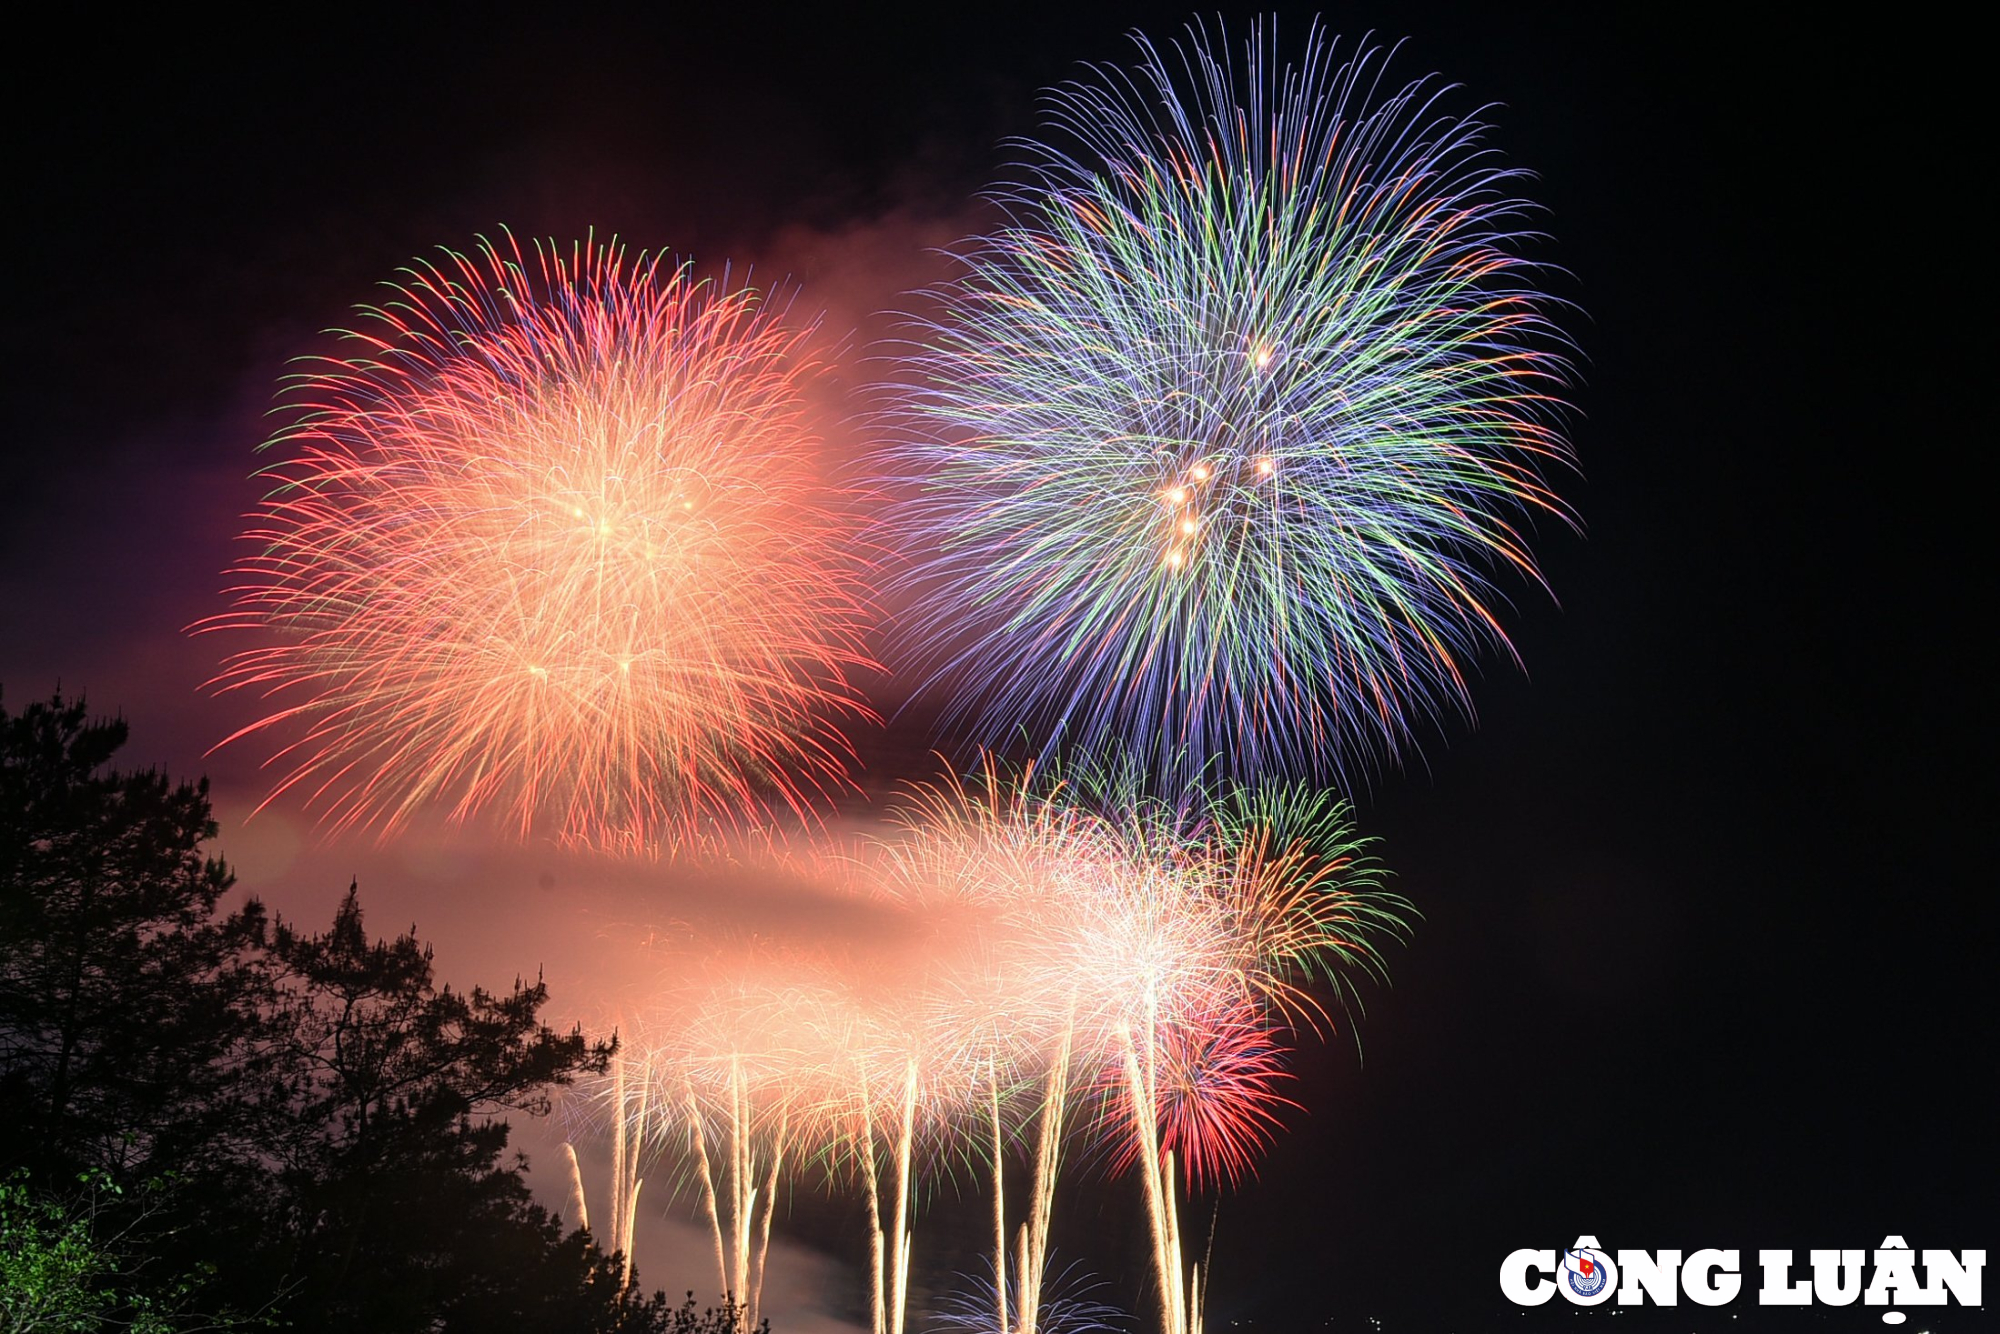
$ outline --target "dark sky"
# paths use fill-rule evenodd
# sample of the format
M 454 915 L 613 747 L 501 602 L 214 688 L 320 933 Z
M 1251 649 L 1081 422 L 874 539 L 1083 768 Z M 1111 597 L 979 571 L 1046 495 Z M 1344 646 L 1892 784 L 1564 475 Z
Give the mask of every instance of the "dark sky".
M 1333 31 L 1407 40 L 1398 68 L 1462 82 L 1511 161 L 1535 170 L 1587 364 L 1574 434 L 1583 476 L 1565 485 L 1588 535 L 1546 531 L 1538 545 L 1560 607 L 1523 588 L 1512 628 L 1528 674 L 1492 662 L 1473 689 L 1480 717 L 1426 738 L 1425 758 L 1362 794 L 1362 819 L 1425 919 L 1361 1024 L 1362 1060 L 1345 1039 L 1301 1061 L 1298 1115 L 1254 1184 L 1221 1201 L 1210 1327 L 1254 1318 L 1262 1328 L 1539 1329 L 1573 1319 L 1561 1305 L 1515 1317 L 1493 1279 L 1506 1252 L 1596 1234 L 1608 1247 L 1872 1247 L 1894 1232 L 1921 1248 L 1994 1245 L 1995 1155 L 1990 658 L 1974 647 L 1994 603 L 1982 543 L 1991 412 L 1972 410 L 1992 335 L 1968 336 L 1993 288 L 1967 35 L 1909 5 L 1849 27 L 1822 16 L 1793 29 L 1676 7 L 1549 17 L 1507 5 L 1359 5 L 1327 12 Z M 297 820 L 239 830 L 252 759 L 203 751 L 247 718 L 198 692 L 215 652 L 180 628 L 213 611 L 276 376 L 400 262 L 505 223 L 524 236 L 616 232 L 633 243 L 789 275 L 833 325 L 880 331 L 869 316 L 936 271 L 922 249 L 956 236 L 1014 136 L 1035 129 L 1035 92 L 1087 60 L 1126 60 L 1128 28 L 1173 36 L 1185 9 L 1075 4 L 942 7 L 916 18 L 720 9 L 373 12 L 342 6 L 247 22 L 83 19 L 14 52 L 9 101 L 6 477 L 0 492 L 0 682 L 13 709 L 61 684 L 134 722 L 133 759 L 216 776 L 226 847 L 251 887 L 290 911 L 322 913 L 356 867 L 371 898 L 495 980 L 543 962 L 540 918 L 571 909 L 534 854 L 304 848 Z M 1138 1259 L 1136 1185 L 1092 1183 L 1060 1245 L 1105 1276 Z M 793 1232 L 847 1262 L 822 1206 L 802 1205 Z M 1863 1329 L 1880 1323 L 1859 1309 L 1780 1323 Z M 877 765 L 917 764 L 928 738 L 896 736 Z M 1744 1328 L 1683 1310 L 1666 1329 Z M 1314 11 L 1282 11 L 1295 40 Z

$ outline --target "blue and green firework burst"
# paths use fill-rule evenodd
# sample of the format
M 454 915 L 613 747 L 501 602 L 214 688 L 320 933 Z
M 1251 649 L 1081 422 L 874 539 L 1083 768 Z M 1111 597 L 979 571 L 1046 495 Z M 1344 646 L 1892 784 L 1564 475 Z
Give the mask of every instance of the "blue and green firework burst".
M 1523 174 L 1495 156 L 1480 118 L 1447 111 L 1453 89 L 1433 78 L 1390 81 L 1387 52 L 1311 34 L 1299 64 L 1278 67 L 1261 28 L 1233 62 L 1226 41 L 1198 28 L 1164 52 L 1142 38 L 1136 70 L 1102 68 L 1049 94 L 1049 135 L 1025 146 L 1025 183 L 996 194 L 1002 223 L 959 248 L 961 271 L 916 333 L 908 419 L 890 463 L 902 495 L 893 528 L 909 554 L 902 652 L 973 721 L 976 740 L 1003 744 L 1022 731 L 1056 746 L 1146 754 L 1164 782 L 1191 772 L 1348 774 L 1396 759 L 1417 731 L 1468 705 L 1467 670 L 1482 650 L 1507 652 L 1500 577 L 1541 581 L 1525 537 L 1535 514 L 1570 520 L 1546 475 L 1566 464 L 1562 303 L 1542 293 Z

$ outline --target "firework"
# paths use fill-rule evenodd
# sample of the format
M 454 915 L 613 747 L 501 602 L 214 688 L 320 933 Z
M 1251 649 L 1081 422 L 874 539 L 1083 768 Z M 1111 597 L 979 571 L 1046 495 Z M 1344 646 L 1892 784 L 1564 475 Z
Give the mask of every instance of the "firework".
M 1132 1099 L 1116 1080 L 1108 1094 L 1115 1119 L 1113 1169 L 1121 1172 L 1140 1160 L 1139 1142 L 1156 1132 L 1163 1152 L 1175 1154 L 1192 1185 L 1214 1180 L 1233 1182 L 1247 1174 L 1272 1131 L 1278 1127 L 1277 1109 L 1295 1105 L 1277 1093 L 1277 1085 L 1289 1077 L 1277 1034 L 1245 1008 L 1195 1024 L 1156 1025 L 1154 1042 L 1152 1104 L 1158 1124 L 1155 1130 L 1131 1119 L 1144 1114 L 1146 1098 Z
M 1522 523 L 1537 513 L 1569 519 L 1543 474 L 1569 458 L 1562 425 L 1563 342 L 1530 262 L 1521 179 L 1484 148 L 1485 126 L 1446 111 L 1436 82 L 1385 83 L 1386 54 L 1311 35 L 1300 65 L 1278 68 L 1259 28 L 1239 66 L 1200 28 L 1170 56 L 1143 40 L 1136 72 L 1106 69 L 1051 94 L 1053 141 L 1026 145 L 1028 185 L 997 195 L 1006 221 L 960 248 L 963 270 L 917 333 L 907 435 L 888 460 L 903 493 L 888 539 L 909 552 L 905 652 L 989 745 L 1028 736 L 1095 755 L 1122 748 L 1146 756 L 1167 788 L 1193 775 L 1337 774 L 1395 758 L 1420 724 L 1468 705 L 1465 672 L 1481 650 L 1507 648 L 1495 572 L 1513 570 L 1539 581 Z
M 1249 1173 L 1290 1103 L 1283 1095 L 1289 1035 L 1327 1026 L 1353 974 L 1377 971 L 1379 943 L 1400 933 L 1403 901 L 1388 893 L 1337 799 L 1287 788 L 1196 795 L 1176 804 L 1145 796 L 1136 770 L 1064 780 L 989 765 L 972 780 L 915 789 L 888 830 L 850 843 L 761 849 L 785 883 L 815 883 L 868 904 L 871 931 L 845 946 L 722 940 L 660 960 L 666 983 L 629 1039 L 634 1064 L 605 1076 L 595 1104 L 611 1111 L 613 1229 L 637 1199 L 644 1164 L 669 1157 L 711 1231 L 720 1283 L 756 1311 L 777 1193 L 805 1164 L 821 1164 L 828 1182 L 858 1188 L 866 1208 L 867 1292 L 874 1334 L 906 1332 L 917 1218 L 927 1191 L 964 1173 L 992 1184 L 992 1281 L 975 1297 L 995 1334 L 1041 1334 L 1066 1319 L 1048 1264 L 1055 1186 L 1070 1147 L 1142 1183 L 1166 1334 L 1197 1334 L 1200 1274 L 1184 1261 L 1177 1213 L 1181 1191 L 1231 1185 Z M 1020 1160 L 1031 1174 L 1025 1201 L 1004 1192 L 1008 1165 Z
M 994 1196 L 994 1327 L 1004 1334 L 1032 1334 L 1038 1327 L 1054 1179 L 1060 1168 L 1073 1073 L 1080 1072 L 1095 1110 L 1089 1135 L 1113 1170 L 1137 1168 L 1143 1186 L 1166 1334 L 1195 1334 L 1200 1324 L 1200 1275 L 1184 1263 L 1176 1205 L 1182 1173 L 1190 1186 L 1234 1181 L 1248 1172 L 1286 1104 L 1280 1025 L 1316 1028 L 1331 1018 L 1308 986 L 1328 983 L 1339 998 L 1351 972 L 1377 972 L 1379 942 L 1400 934 L 1406 902 L 1386 892 L 1344 805 L 1327 795 L 1289 788 L 1234 790 L 1171 804 L 1146 796 L 1137 770 L 1091 771 L 1067 782 L 1029 775 L 1011 779 L 989 763 L 979 783 L 923 789 L 909 806 L 887 875 L 922 897 L 952 886 L 993 912 L 980 962 L 1012 1043 L 988 1047 L 988 1096 L 966 1100 L 969 1144 L 990 1151 Z M 1009 1259 L 1002 1185 L 1005 1157 L 1002 1061 L 1014 1073 L 1010 1093 L 1039 1073 L 1039 1092 L 1013 1096 L 1017 1139 L 1033 1145 L 1030 1205 Z
M 1152 1239 L 1163 1334 L 1200 1334 L 1203 1273 L 1186 1262 L 1179 1220 L 1180 1181 L 1233 1180 L 1247 1173 L 1286 1102 L 1275 1088 L 1284 1076 L 1279 1023 L 1316 1025 L 1329 1017 L 1304 984 L 1332 980 L 1337 994 L 1347 971 L 1378 971 L 1380 942 L 1401 935 L 1407 902 L 1380 889 L 1381 873 L 1353 833 L 1346 806 L 1322 794 L 1292 789 L 1236 789 L 1224 796 L 1169 803 L 1140 795 L 1141 775 L 1129 769 L 1085 792 L 1110 829 L 1111 860 L 1098 866 L 1096 889 L 1078 904 L 1075 923 L 1055 949 L 1058 970 L 1071 974 L 1091 1041 L 1098 1096 L 1097 1134 L 1114 1167 L 1137 1167 Z
M 1094 1297 L 1103 1284 L 1072 1266 L 1046 1282 L 1050 1292 L 1041 1298 L 1038 1320 L 1021 1326 L 1045 1334 L 1112 1334 L 1125 1323 L 1122 1311 Z M 993 1311 L 1007 1309 L 1006 1276 L 989 1273 L 961 1276 L 961 1289 L 943 1296 L 932 1313 L 932 1330 L 937 1334 L 994 1334 Z M 1026 1291 L 1015 1292 L 1017 1303 L 1033 1300 Z M 1012 1329 L 1003 1319 L 1000 1330 Z
M 230 739 L 282 726 L 303 731 L 271 760 L 283 772 L 271 796 L 297 791 L 335 827 L 393 828 L 423 806 L 440 805 L 457 819 L 488 809 L 523 836 L 543 830 L 566 842 L 656 852 L 714 826 L 756 822 L 775 804 L 806 812 L 843 779 L 849 750 L 835 723 L 866 713 L 850 686 L 862 613 L 828 492 L 818 486 L 804 393 L 815 371 L 804 345 L 811 331 L 788 324 L 760 293 L 607 244 L 522 249 L 509 237 L 407 269 L 349 340 L 356 350 L 293 378 L 294 419 L 266 447 L 283 456 L 260 472 L 274 487 L 253 517 L 232 612 L 200 627 L 253 630 L 269 642 L 234 654 L 212 685 L 273 699 L 271 711 Z
M 936 1128 L 962 1111 L 952 1084 L 960 1068 L 944 1008 L 935 1002 L 936 968 L 870 985 L 877 961 L 860 962 L 825 949 L 779 949 L 755 940 L 709 942 L 707 949 L 662 960 L 673 980 L 656 995 L 640 1023 L 626 1030 L 631 1070 L 616 1065 L 576 1099 L 579 1123 L 603 1122 L 612 1147 L 614 1205 L 635 1200 L 641 1163 L 667 1162 L 674 1195 L 690 1193 L 712 1237 L 718 1279 L 756 1325 L 779 1192 L 807 1164 L 818 1162 L 832 1179 L 858 1181 L 868 1207 L 869 1299 L 877 1334 L 898 1334 L 904 1327 L 920 1167 Z M 818 856 L 810 865 L 824 873 L 832 859 Z
M 718 1288 L 740 1307 L 749 1330 L 756 1325 L 780 1186 L 795 1163 L 797 1146 L 811 1134 L 809 1111 L 827 1100 L 824 1006 L 843 1002 L 812 981 L 817 963 L 751 948 L 677 959 L 677 982 L 661 990 L 638 1018 L 619 1025 L 620 1050 L 607 1073 L 583 1084 L 565 1104 L 576 1134 L 599 1133 L 611 1142 L 609 1247 L 629 1253 L 643 1173 L 659 1166 L 667 1177 L 666 1199 L 691 1193 L 711 1237 Z M 583 1188 L 572 1151 L 573 1196 L 581 1201 Z

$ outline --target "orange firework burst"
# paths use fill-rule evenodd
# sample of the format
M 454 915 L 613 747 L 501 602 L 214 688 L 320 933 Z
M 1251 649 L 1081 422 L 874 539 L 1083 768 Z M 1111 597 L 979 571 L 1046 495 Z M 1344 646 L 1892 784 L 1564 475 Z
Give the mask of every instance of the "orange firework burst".
M 237 567 L 234 610 L 199 627 L 269 631 L 280 640 L 231 655 L 213 685 L 291 699 L 229 739 L 290 723 L 305 730 L 271 760 L 284 771 L 271 796 L 297 789 L 335 827 L 394 828 L 422 806 L 441 805 L 455 820 L 490 809 L 520 834 L 625 850 L 672 849 L 709 827 L 756 821 L 778 803 L 805 814 L 843 780 L 851 754 L 836 721 L 866 716 L 848 674 L 868 664 L 858 642 L 863 604 L 839 524 L 818 482 L 805 391 L 816 370 L 803 346 L 811 331 L 786 324 L 757 290 L 697 279 L 688 268 L 596 243 L 524 251 L 508 237 L 406 269 L 344 358 L 323 360 L 292 383 L 298 416 L 269 443 L 287 456 L 259 473 L 275 482 L 246 535 L 258 550 Z

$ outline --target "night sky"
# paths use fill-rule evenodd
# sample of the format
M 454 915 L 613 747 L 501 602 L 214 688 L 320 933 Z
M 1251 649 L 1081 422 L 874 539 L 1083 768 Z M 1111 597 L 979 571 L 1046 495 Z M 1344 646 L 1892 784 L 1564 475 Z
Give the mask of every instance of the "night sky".
M 1985 501 L 1990 333 L 1967 337 L 1992 286 L 1966 39 L 1905 6 L 1863 26 L 1778 29 L 1679 7 L 1550 19 L 1507 5 L 1350 5 L 1325 11 L 1333 32 L 1407 40 L 1394 68 L 1460 82 L 1511 162 L 1532 170 L 1584 366 L 1573 433 L 1582 475 L 1560 482 L 1588 531 L 1544 525 L 1536 544 L 1556 600 L 1519 585 L 1510 630 L 1527 672 L 1490 658 L 1472 689 L 1479 716 L 1425 734 L 1422 757 L 1357 793 L 1361 821 L 1424 918 L 1358 1026 L 1300 1060 L 1295 1112 L 1254 1182 L 1220 1201 L 1210 1328 L 1538 1330 L 1574 1321 L 1563 1302 L 1517 1317 L 1494 1281 L 1505 1253 L 1594 1235 L 1613 1247 L 1871 1248 L 1892 1232 L 1919 1248 L 1996 1246 L 1991 724 Z M 757 11 L 435 9 L 428 18 L 342 7 L 263 21 L 78 19 L 15 54 L 9 101 L 6 481 L 0 488 L 0 687 L 11 710 L 60 687 L 132 722 L 131 761 L 214 778 L 226 852 L 248 891 L 312 922 L 356 874 L 376 931 L 416 922 L 448 976 L 497 984 L 546 964 L 558 1008 L 590 986 L 588 943 L 644 918 L 789 912 L 783 903 L 704 904 L 705 888 L 633 878 L 607 891 L 569 860 L 467 830 L 378 846 L 324 841 L 282 804 L 251 822 L 260 753 L 207 748 L 251 719 L 251 702 L 202 694 L 219 650 L 182 629 L 216 611 L 277 377 L 402 262 L 506 224 L 523 237 L 598 234 L 790 280 L 849 346 L 835 388 L 859 389 L 886 309 L 945 270 L 930 251 L 982 220 L 975 199 L 1037 122 L 1036 92 L 1090 60 L 1129 60 L 1128 29 L 1177 36 L 1187 9 L 1077 4 L 940 8 L 917 19 Z M 777 1334 L 803 1334 L 857 1313 L 859 1247 L 841 1209 L 802 1195 L 789 1222 L 792 1304 L 772 1310 Z M 1056 1246 L 1148 1321 L 1137 1183 L 1077 1177 Z M 1722 1312 L 1619 1317 L 1618 1328 L 1880 1328 L 1860 1307 L 1781 1320 L 1746 1296 Z M 921 712 L 864 741 L 872 787 L 933 773 Z M 639 1259 L 648 1285 L 700 1286 L 665 1230 Z M 939 1203 L 934 1263 L 978 1217 L 971 1197 Z M 1281 33 L 1302 40 L 1312 9 L 1282 10 Z M 1946 1313 L 1930 1329 L 1970 1329 L 1982 1316 Z

